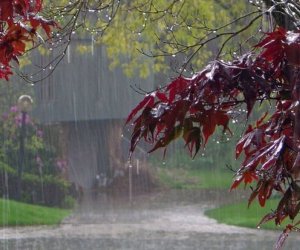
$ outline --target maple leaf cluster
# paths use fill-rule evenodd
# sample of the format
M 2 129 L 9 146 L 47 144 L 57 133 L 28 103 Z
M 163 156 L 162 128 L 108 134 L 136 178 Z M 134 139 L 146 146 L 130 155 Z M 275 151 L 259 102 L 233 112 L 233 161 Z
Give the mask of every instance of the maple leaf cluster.
M 287 31 L 281 27 L 273 32 L 266 34 L 263 40 L 254 47 L 254 52 L 246 54 L 230 62 L 215 60 L 209 63 L 207 67 L 190 78 L 180 76 L 165 87 L 148 94 L 144 98 L 132 111 L 128 117 L 127 123 L 132 122 L 133 128 L 130 151 L 131 155 L 141 138 L 153 145 L 151 152 L 159 148 L 165 148 L 174 140 L 181 137 L 192 156 L 196 155 L 200 148 L 205 145 L 218 126 L 222 128 L 225 133 L 230 134 L 229 124 L 235 109 L 244 103 L 247 109 L 247 116 L 251 115 L 255 103 L 262 102 L 266 100 L 275 104 L 275 111 L 271 114 L 265 114 L 245 131 L 236 147 L 236 158 L 243 153 L 244 159 L 236 174 L 231 189 L 238 187 L 241 183 L 248 184 L 257 183 L 249 198 L 249 205 L 256 197 L 260 205 L 264 206 L 266 201 L 274 191 L 281 193 L 282 197 L 276 209 L 261 220 L 260 224 L 273 219 L 278 225 L 288 216 L 292 221 L 300 211 L 300 132 L 295 129 L 300 122 L 300 31 Z M 281 246 L 289 231 L 294 230 L 300 222 L 296 222 L 293 226 L 289 224 L 276 245 Z
M 8 80 L 10 75 L 12 74 L 12 67 L 11 62 L 14 61 L 18 63 L 18 57 L 22 55 L 26 52 L 26 48 L 28 43 L 34 44 L 36 40 L 39 36 L 38 31 L 39 29 L 43 30 L 48 38 L 51 38 L 51 31 L 53 27 L 57 27 L 57 24 L 52 20 L 47 20 L 39 15 L 42 9 L 42 0 L 13 0 L 15 1 L 7 0 L 1 0 L 0 3 L 0 79 L 4 79 Z

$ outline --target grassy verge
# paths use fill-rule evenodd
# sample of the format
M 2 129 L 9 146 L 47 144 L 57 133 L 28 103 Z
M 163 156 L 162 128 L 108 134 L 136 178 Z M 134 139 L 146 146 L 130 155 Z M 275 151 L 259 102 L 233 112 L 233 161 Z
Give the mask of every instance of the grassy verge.
M 60 209 L 56 208 L 51 208 L 40 206 L 32 205 L 4 199 L 0 199 L 0 216 L 1 226 L 14 226 L 37 225 L 53 225 L 58 224 L 67 216 L 71 213 L 71 210 Z
M 225 189 L 229 189 L 231 184 L 233 175 L 232 172 L 224 170 L 195 169 L 175 168 L 158 168 L 157 171 L 160 182 L 164 185 L 169 188 L 176 189 L 207 189 L 212 188 Z
M 265 207 L 261 208 L 257 202 L 253 202 L 249 208 L 247 206 L 247 202 L 238 203 L 229 205 L 222 206 L 218 208 L 206 211 L 206 215 L 217 220 L 218 222 L 233 225 L 244 227 L 255 228 L 262 218 L 273 209 L 273 210 L 277 207 L 279 200 L 277 199 L 272 199 L 266 202 Z M 281 230 L 285 227 L 283 226 L 289 223 L 287 218 L 285 223 L 281 226 L 276 226 L 273 221 L 268 222 L 262 225 L 261 224 L 261 228 L 266 229 L 270 229 L 275 230 L 273 229 Z

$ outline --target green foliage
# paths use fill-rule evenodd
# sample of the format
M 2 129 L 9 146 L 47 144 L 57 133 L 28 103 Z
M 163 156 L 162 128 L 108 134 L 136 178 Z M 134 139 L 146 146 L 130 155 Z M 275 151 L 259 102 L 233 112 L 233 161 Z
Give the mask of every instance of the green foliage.
M 22 181 L 21 200 L 28 203 L 43 204 L 50 206 L 70 207 L 74 203 L 69 196 L 71 192 L 71 184 L 62 178 L 63 164 L 58 165 L 59 161 L 56 150 L 52 145 L 45 140 L 42 129 L 26 114 L 25 124 L 26 128 L 26 134 L 24 136 L 25 141 L 24 146 L 25 155 L 24 166 L 22 177 Z M 17 170 L 19 165 L 20 149 L 21 114 L 16 106 L 13 106 L 8 113 L 3 114 L 0 124 L 0 138 L 3 143 L 0 146 L 0 194 L 4 197 L 16 199 L 17 193 Z
M 26 128 L 26 134 L 24 135 L 25 144 L 24 142 L 25 150 L 25 165 L 24 172 L 36 174 L 57 174 L 59 170 L 55 167 L 56 153 L 55 148 L 45 142 L 42 129 L 32 120 L 28 114 L 26 114 L 25 124 Z M 0 138 L 3 142 L 0 146 L 0 161 L 14 167 L 18 166 L 20 143 L 21 124 L 22 115 L 16 106 L 12 106 L 9 111 L 4 113 L 0 122 Z
M 190 74 L 193 69 L 202 67 L 212 56 L 226 38 L 222 36 L 209 46 L 205 42 L 213 37 L 218 36 L 222 33 L 229 33 L 246 24 L 248 19 L 238 20 L 233 24 L 229 24 L 232 20 L 253 10 L 252 6 L 242 1 L 215 0 L 210 2 L 203 0 L 167 1 L 162 0 L 150 1 L 146 0 L 116 1 L 112 0 L 102 1 L 65 1 L 49 0 L 44 2 L 45 9 L 43 15 L 49 18 L 54 18 L 63 28 L 59 37 L 65 43 L 64 36 L 68 39 L 80 38 L 93 40 L 90 45 L 79 44 L 77 49 L 78 53 L 90 53 L 93 42 L 103 45 L 110 60 L 110 67 L 113 68 L 117 66 L 121 67 L 127 76 L 139 76 L 146 79 L 150 74 L 166 72 L 170 76 L 171 69 L 177 72 L 182 70 L 182 65 L 188 61 L 188 66 L 186 74 Z M 248 40 L 250 32 L 241 32 L 239 39 L 233 39 L 227 46 L 227 52 L 232 53 L 244 40 Z M 49 53 L 48 48 L 40 48 L 41 54 Z M 256 29 L 255 24 L 249 29 Z M 190 60 L 193 54 L 196 55 Z M 76 30 L 71 32 L 72 28 Z
M 66 209 L 70 209 L 74 207 L 76 203 L 76 200 L 74 199 L 75 198 L 69 195 L 66 195 L 64 199 L 61 207 Z
M 204 48 L 190 63 L 193 67 L 198 68 L 204 65 L 208 59 L 212 56 L 212 48 L 205 45 L 200 45 L 204 37 L 214 33 L 214 28 L 226 23 L 233 18 L 247 11 L 243 2 L 214 1 L 213 2 L 188 0 L 184 1 L 176 1 L 172 4 L 168 1 L 144 1 L 132 1 L 121 6 L 121 10 L 114 18 L 108 29 L 100 39 L 99 37 L 99 43 L 105 44 L 108 56 L 111 60 L 111 67 L 121 64 L 126 74 L 131 76 L 139 72 L 140 77 L 146 77 L 151 73 L 155 73 L 165 71 L 170 68 L 169 61 L 175 61 L 178 56 L 177 64 L 180 66 L 187 56 L 197 52 L 201 46 Z M 125 58 L 131 62 L 122 64 L 120 58 Z M 142 52 L 146 54 L 154 57 L 149 59 L 140 53 Z M 231 30 L 233 26 L 228 26 L 224 32 Z M 216 43 L 214 48 L 218 47 Z
M 17 226 L 40 225 L 54 225 L 58 224 L 66 217 L 72 212 L 69 210 L 54 208 L 50 208 L 41 206 L 26 204 L 19 202 L 4 199 L 0 199 L 0 222 L 2 226 Z
M 22 189 L 21 198 L 23 202 L 31 203 L 36 204 L 41 204 L 49 206 L 57 206 L 66 208 L 70 208 L 76 203 L 72 200 L 71 191 L 71 184 L 67 181 L 57 176 L 51 175 L 39 175 L 28 173 L 24 173 L 22 180 Z M 11 198 L 15 197 L 16 193 L 17 181 L 17 174 L 15 169 L 0 161 L 0 194 L 2 197 Z
M 57 206 L 66 208 L 70 208 L 75 202 L 71 200 L 72 188 L 71 184 L 67 181 L 60 177 L 52 175 L 41 175 L 43 176 L 28 173 L 24 173 L 22 183 L 22 192 L 21 197 L 22 201 L 29 203 L 39 204 L 43 204 L 49 206 Z M 11 167 L 4 163 L 0 162 L 0 195 L 3 197 L 12 198 L 16 196 L 17 178 L 17 174 L 15 169 Z

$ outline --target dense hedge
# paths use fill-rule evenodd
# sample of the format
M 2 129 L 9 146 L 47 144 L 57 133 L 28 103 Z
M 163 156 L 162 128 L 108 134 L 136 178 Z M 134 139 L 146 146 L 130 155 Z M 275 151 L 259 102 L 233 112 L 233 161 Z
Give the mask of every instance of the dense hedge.
M 28 173 L 24 173 L 22 177 L 22 186 L 21 201 L 34 204 L 42 204 L 48 206 L 68 207 L 72 206 L 74 200 L 72 196 L 72 185 L 65 180 L 56 176 L 50 175 L 46 175 L 40 176 Z M 16 198 L 17 186 L 17 171 L 13 168 L 4 163 L 0 162 L 0 195 L 4 198 L 8 198 L 12 199 Z

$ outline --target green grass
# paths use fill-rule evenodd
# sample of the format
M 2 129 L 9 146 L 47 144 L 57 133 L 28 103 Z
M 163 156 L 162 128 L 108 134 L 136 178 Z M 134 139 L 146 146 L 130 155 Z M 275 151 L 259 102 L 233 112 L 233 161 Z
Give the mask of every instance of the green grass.
M 56 208 L 52 208 L 22 203 L 10 200 L 0 199 L 0 220 L 2 226 L 14 226 L 37 225 L 54 225 L 58 224 L 66 217 L 71 213 L 71 210 L 68 210 Z
M 213 169 L 213 170 L 199 168 L 199 169 L 175 168 L 158 168 L 157 171 L 160 182 L 164 185 L 169 188 L 176 189 L 207 189 L 211 188 L 224 189 L 229 189 L 231 185 L 232 181 L 233 175 L 231 171 Z
M 233 225 L 244 227 L 255 228 L 262 218 L 273 209 L 274 210 L 278 206 L 279 199 L 272 199 L 267 201 L 265 207 L 261 208 L 255 200 L 248 209 L 247 202 L 233 204 L 222 206 L 218 208 L 206 211 L 206 215 L 217 220 L 218 222 Z M 262 225 L 261 224 L 261 228 L 266 229 L 278 230 L 282 230 L 286 224 L 290 223 L 287 218 L 281 226 L 276 226 L 273 220 Z

